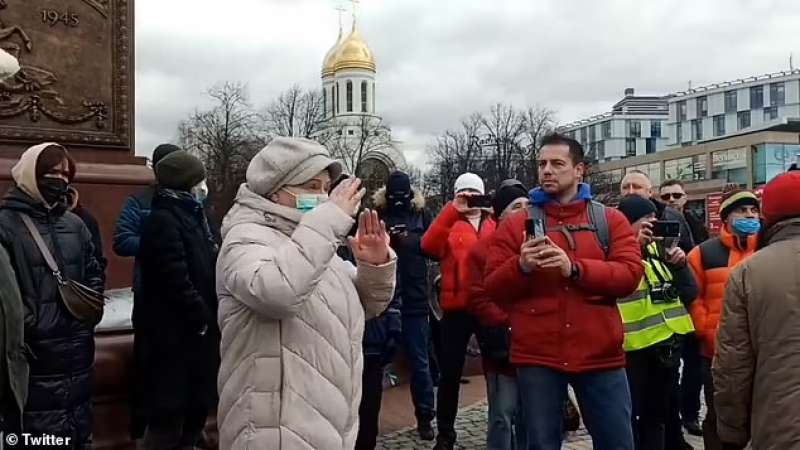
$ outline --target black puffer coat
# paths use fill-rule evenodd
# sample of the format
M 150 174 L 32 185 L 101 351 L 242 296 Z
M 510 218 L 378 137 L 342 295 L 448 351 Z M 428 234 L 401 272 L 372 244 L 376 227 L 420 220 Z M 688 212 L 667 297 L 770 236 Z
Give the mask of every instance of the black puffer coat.
M 57 288 L 57 282 L 18 214 L 25 213 L 31 217 L 65 275 L 100 292 L 104 290 L 105 276 L 101 267 L 94 257 L 91 234 L 79 217 L 66 211 L 66 205 L 58 205 L 48 211 L 43 204 L 18 188 L 14 188 L 6 196 L 0 210 L 0 242 L 8 250 L 24 302 L 24 338 L 28 351 L 28 360 L 30 367 L 29 394 L 23 417 L 23 430 L 35 434 L 47 433 L 71 438 L 78 448 L 88 445 L 91 439 L 92 423 L 91 401 L 94 352 L 94 326 L 74 319 L 64 305 Z
M 137 305 L 139 320 L 136 326 L 137 348 L 142 350 L 137 355 L 137 365 L 143 370 L 146 415 L 150 418 L 172 417 L 188 409 L 211 408 L 216 398 L 216 378 L 219 365 L 219 332 L 217 324 L 217 302 L 215 286 L 215 269 L 218 246 L 210 231 L 202 208 L 188 193 L 160 190 L 153 201 L 152 209 L 142 226 L 139 258 L 142 277 L 141 303 Z

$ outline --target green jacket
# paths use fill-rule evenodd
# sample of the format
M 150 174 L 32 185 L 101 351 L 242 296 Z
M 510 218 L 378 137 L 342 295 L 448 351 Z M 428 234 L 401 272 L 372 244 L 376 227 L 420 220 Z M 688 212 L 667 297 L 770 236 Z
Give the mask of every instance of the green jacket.
M 19 419 L 12 421 L 21 423 L 23 409 L 27 399 L 29 368 L 24 352 L 23 322 L 24 312 L 23 305 L 15 274 L 6 250 L 0 245 L 0 356 L 0 403 L 1 411 L 12 411 L 15 406 Z

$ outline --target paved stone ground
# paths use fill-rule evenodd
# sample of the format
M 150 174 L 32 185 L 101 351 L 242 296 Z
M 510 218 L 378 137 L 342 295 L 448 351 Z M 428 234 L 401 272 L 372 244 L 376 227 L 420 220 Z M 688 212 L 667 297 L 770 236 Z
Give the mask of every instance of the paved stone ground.
M 457 448 L 463 450 L 485 450 L 487 406 L 485 402 L 479 404 L 460 410 L 457 418 L 456 427 L 459 438 Z M 419 440 L 415 429 L 411 428 L 384 435 L 378 438 L 377 450 L 428 450 L 433 447 L 433 443 Z M 592 450 L 591 439 L 584 427 L 578 431 L 570 434 L 562 448 L 566 450 Z M 704 450 L 702 439 L 686 434 L 687 440 L 697 450 Z

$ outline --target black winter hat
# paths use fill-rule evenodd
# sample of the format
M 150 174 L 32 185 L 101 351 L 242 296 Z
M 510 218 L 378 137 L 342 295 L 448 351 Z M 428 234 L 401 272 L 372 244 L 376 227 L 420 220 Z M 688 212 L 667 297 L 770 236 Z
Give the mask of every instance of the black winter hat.
M 173 152 L 164 157 L 155 167 L 156 180 L 159 186 L 164 188 L 184 191 L 188 191 L 206 178 L 206 171 L 201 161 L 196 157 L 182 150 Z
M 411 185 L 409 176 L 405 173 L 400 171 L 393 171 L 389 176 L 387 182 L 387 186 L 386 190 L 387 194 L 409 194 L 411 191 Z
M 164 143 L 166 144 L 161 144 L 156 147 L 153 153 L 152 160 L 153 167 L 155 167 L 160 161 L 162 159 L 169 154 L 181 150 L 178 146 L 172 144 Z
M 512 183 L 511 180 L 505 180 L 495 194 L 492 203 L 493 210 L 496 218 L 499 218 L 503 212 L 511 203 L 520 198 L 528 198 L 528 193 L 521 182 Z
M 623 213 L 631 224 L 648 215 L 657 213 L 657 208 L 653 201 L 644 198 L 637 195 L 632 194 L 623 198 L 618 205 L 618 210 Z

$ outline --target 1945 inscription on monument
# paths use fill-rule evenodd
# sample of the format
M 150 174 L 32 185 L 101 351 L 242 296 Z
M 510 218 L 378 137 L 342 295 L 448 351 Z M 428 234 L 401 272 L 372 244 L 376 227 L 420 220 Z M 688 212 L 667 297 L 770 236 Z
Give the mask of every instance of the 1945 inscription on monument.
M 18 58 L 21 69 L 14 78 L 0 83 L 0 140 L 27 143 L 55 140 L 64 144 L 111 147 L 130 149 L 132 145 L 133 110 L 132 73 L 132 4 L 127 0 L 0 0 L 0 47 Z

